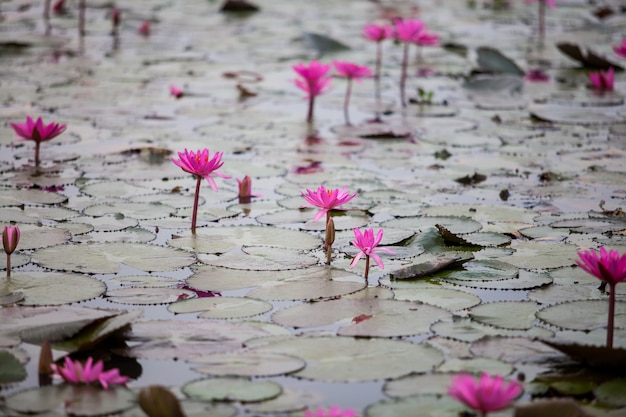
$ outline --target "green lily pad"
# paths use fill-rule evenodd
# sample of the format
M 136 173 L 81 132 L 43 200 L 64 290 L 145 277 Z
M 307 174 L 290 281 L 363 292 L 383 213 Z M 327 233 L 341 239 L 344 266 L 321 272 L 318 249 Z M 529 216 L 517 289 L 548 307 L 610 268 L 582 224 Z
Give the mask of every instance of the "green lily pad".
M 288 374 L 303 369 L 306 364 L 303 360 L 294 356 L 278 353 L 242 351 L 229 353 L 213 354 L 194 358 L 191 363 L 198 366 L 194 366 L 194 370 L 201 373 L 219 376 L 274 376 Z
M 217 258 L 200 254 L 198 257 L 201 262 L 210 265 L 243 270 L 272 271 L 299 269 L 312 266 L 318 263 L 318 258 L 310 254 L 297 250 L 293 250 L 284 248 L 257 246 L 247 246 L 242 248 L 240 252 L 230 252 L 222 255 Z
M 82 217 L 75 220 L 77 221 L 89 225 L 94 232 L 108 232 L 117 231 L 137 226 L 140 222 L 136 219 L 124 216 L 121 212 L 114 214 L 109 214 L 97 217 Z
M 136 288 L 124 288 L 113 290 L 109 290 L 106 295 L 108 301 L 124 304 L 145 305 L 170 304 L 182 299 L 194 298 L 197 295 L 192 291 L 179 288 L 160 288 L 138 287 Z
M 513 365 L 495 359 L 475 357 L 468 359 L 462 359 L 458 358 L 446 360 L 437 370 L 440 372 L 453 373 L 467 373 L 479 375 L 484 372 L 491 374 L 508 375 L 512 373 L 514 369 Z
M 498 290 L 522 290 L 531 289 L 539 287 L 544 287 L 551 283 L 552 279 L 549 274 L 532 272 L 520 268 L 518 275 L 509 279 L 497 280 L 475 281 L 471 281 L 460 279 L 445 279 L 445 282 L 457 285 L 460 285 L 472 288 L 476 288 Z
M 475 355 L 499 360 L 508 363 L 514 364 L 519 362 L 530 363 L 554 360 L 561 354 L 555 350 L 538 341 L 520 337 L 486 336 L 473 342 L 470 347 L 470 352 Z
M 316 404 L 321 403 L 323 399 L 321 395 L 314 392 L 305 391 L 290 389 L 284 389 L 282 393 L 276 398 L 258 403 L 246 405 L 246 409 L 250 412 L 255 413 L 284 413 L 301 411 Z
M 282 391 L 282 387 L 276 383 L 271 381 L 253 381 L 246 378 L 233 376 L 231 377 L 224 377 L 198 380 L 185 384 L 181 389 L 185 394 L 191 398 L 206 401 L 230 401 L 255 402 L 268 400 L 277 397 Z
M 224 253 L 243 246 L 263 246 L 285 248 L 296 250 L 311 250 L 321 246 L 320 239 L 307 233 L 274 227 L 244 226 L 236 226 L 234 227 L 226 227 L 203 229 L 198 230 L 195 236 L 188 235 L 176 236 L 169 241 L 169 245 L 198 253 L 213 254 Z
M 451 232 L 457 234 L 465 234 L 477 232 L 482 228 L 481 224 L 467 217 L 441 216 L 425 216 L 421 217 L 408 217 L 395 219 L 386 221 L 380 224 L 384 228 L 388 228 L 387 227 L 411 230 L 415 232 L 422 231 L 422 232 L 429 228 L 433 228 L 437 224 L 441 225 Z
M 266 302 L 246 297 L 205 297 L 179 301 L 168 306 L 168 311 L 176 314 L 197 312 L 201 312 L 199 318 L 220 319 L 234 319 L 247 317 L 262 314 L 272 309 L 272 305 Z
M 412 372 L 426 372 L 432 369 L 443 361 L 443 356 L 440 351 L 431 347 L 397 340 L 377 339 L 364 339 L 348 337 L 293 337 L 255 347 L 254 351 L 284 353 L 294 355 L 304 359 L 308 365 L 302 370 L 294 374 L 299 377 L 316 380 L 333 381 L 367 381 L 401 377 Z
M 27 373 L 25 368 L 23 364 L 10 352 L 5 350 L 0 350 L 0 367 L 3 369 L 2 374 L 0 374 L 0 385 L 5 384 L 10 384 L 22 381 L 27 378 Z
M 536 337 L 552 337 L 554 333 L 547 329 L 540 327 L 533 327 L 527 330 L 505 330 L 487 325 L 467 319 L 458 319 L 451 322 L 439 322 L 434 324 L 430 329 L 440 336 L 462 341 L 471 342 L 475 341 L 487 335 L 498 335 L 527 337 L 531 338 Z
M 124 201 L 110 202 L 94 205 L 86 208 L 82 211 L 85 215 L 97 217 L 107 215 L 115 215 L 118 213 L 123 213 L 124 217 L 128 217 L 141 220 L 148 219 L 167 218 L 177 213 L 177 209 L 159 202 L 151 203 L 128 202 Z
M 397 398 L 404 397 L 408 397 L 416 395 L 438 395 L 443 396 L 447 395 L 447 391 L 455 374 L 433 373 L 425 375 L 410 375 L 401 378 L 388 381 L 383 385 L 383 392 L 388 396 Z
M 451 316 L 447 311 L 433 306 L 405 301 L 368 299 L 338 299 L 294 306 L 274 313 L 271 320 L 278 324 L 299 328 L 327 326 L 339 324 L 338 335 L 346 336 L 375 337 L 393 337 L 406 336 L 428 332 L 432 323 Z M 397 319 L 402 316 L 402 320 Z
M 40 305 L 58 305 L 89 300 L 101 296 L 106 290 L 106 285 L 101 281 L 95 278 L 77 274 L 57 272 L 34 271 L 26 272 L 19 271 L 13 273 L 10 279 L 0 277 L 0 294 L 9 294 L 15 292 L 23 294 L 23 299 L 19 304 L 33 306 Z
M 555 268 L 573 265 L 578 258 L 577 253 L 577 246 L 558 243 L 545 243 L 533 241 L 516 241 L 511 244 L 511 248 L 515 249 L 515 253 L 505 258 L 501 258 L 502 261 L 524 269 L 544 269 Z
M 535 319 L 535 314 L 539 307 L 535 302 L 516 301 L 502 301 L 500 302 L 493 302 L 479 305 L 470 309 L 470 316 L 475 320 L 481 323 L 507 329 L 522 330 L 526 330 L 531 328 Z
M 0 207 L 17 206 L 36 204 L 60 204 L 67 200 L 67 197 L 57 193 L 34 189 L 0 189 Z
M 64 384 L 60 385 L 51 385 L 19 392 L 6 398 L 6 406 L 8 410 L 18 413 L 34 414 L 54 411 L 57 407 L 65 407 L 67 414 L 79 417 L 101 416 L 121 412 L 134 406 L 135 402 L 134 393 L 126 388 L 113 385 L 106 390 L 94 385 L 75 385 Z
M 37 250 L 33 255 L 33 261 L 47 268 L 62 270 L 68 270 L 86 273 L 116 273 L 120 271 L 122 264 L 146 271 L 154 271 L 158 272 L 173 270 L 191 265 L 195 262 L 195 257 L 185 252 L 175 249 L 146 244 L 102 243 L 87 243 L 79 245 L 75 244 L 57 246 Z M 77 252 L 80 256 L 76 256 Z
M 606 326 L 608 310 L 608 301 L 602 300 L 579 300 L 577 301 L 565 302 L 545 307 L 539 310 L 536 314 L 537 318 L 551 325 L 566 329 L 577 330 L 587 330 L 587 331 Z M 622 319 L 626 316 L 626 301 L 616 301 L 615 306 L 615 328 L 626 328 L 626 321 Z
M 626 399 L 624 395 L 626 391 L 626 378 L 617 378 L 603 383 L 594 390 L 594 395 L 599 402 L 606 405 L 614 407 L 622 407 L 626 406 Z
M 463 264 L 461 270 L 447 270 L 437 273 L 436 277 L 440 278 L 447 282 L 459 284 L 482 282 L 496 282 L 513 279 L 518 276 L 518 268 L 506 262 L 495 260 L 471 260 Z
M 96 197 L 109 197 L 126 198 L 133 197 L 144 194 L 149 194 L 153 192 L 151 189 L 120 181 L 104 181 L 83 186 L 80 190 L 83 193 Z
M 478 296 L 458 290 L 433 286 L 431 283 L 420 283 L 416 282 L 411 289 L 394 289 L 395 299 L 402 300 L 416 301 L 432 305 L 443 308 L 447 310 L 452 311 L 467 309 L 480 304 L 481 300 Z
M 434 395 L 417 395 L 404 398 L 400 398 L 392 401 L 386 400 L 370 405 L 365 410 L 365 417 L 391 417 L 415 415 L 416 410 L 419 410 L 420 415 L 427 416 L 450 417 L 456 417 L 462 413 L 465 409 L 462 403 L 455 400 L 448 396 Z

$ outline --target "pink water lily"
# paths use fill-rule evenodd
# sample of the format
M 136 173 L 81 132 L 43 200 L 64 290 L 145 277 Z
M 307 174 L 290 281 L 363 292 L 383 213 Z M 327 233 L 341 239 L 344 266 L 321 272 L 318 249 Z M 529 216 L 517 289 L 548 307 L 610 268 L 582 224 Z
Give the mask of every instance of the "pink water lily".
M 172 85 L 169 86 L 170 95 L 171 95 L 177 99 L 183 98 L 184 94 L 183 90 L 176 86 Z
M 368 40 L 376 42 L 376 53 L 374 79 L 375 83 L 376 114 L 375 121 L 380 121 L 380 107 L 381 101 L 380 78 L 382 63 L 382 41 L 394 37 L 394 27 L 386 25 L 368 24 L 363 28 L 363 36 Z
M 50 365 L 54 374 L 60 376 L 66 383 L 79 384 L 99 383 L 105 390 L 111 385 L 121 385 L 126 383 L 129 378 L 125 376 L 120 375 L 119 369 L 115 368 L 105 371 L 103 362 L 99 360 L 94 365 L 92 356 L 88 358 L 84 365 L 79 361 L 73 361 L 66 355 L 64 366 L 59 366 L 55 364 Z
M 607 251 L 604 247 L 601 247 L 599 252 L 591 251 L 577 252 L 581 260 L 576 262 L 582 269 L 609 285 L 609 307 L 607 329 L 607 340 L 606 344 L 608 348 L 612 348 L 613 344 L 614 323 L 615 309 L 615 295 L 616 285 L 621 282 L 626 282 L 626 254 L 621 254 L 615 250 L 611 250 Z
M 193 234 L 195 234 L 196 228 L 197 212 L 201 182 L 204 177 L 214 191 L 218 191 L 217 185 L 211 175 L 215 175 L 227 179 L 232 177 L 216 171 L 224 165 L 221 159 L 223 154 L 220 152 L 216 152 L 211 159 L 209 150 L 206 148 L 196 152 L 190 151 L 186 149 L 182 152 L 178 152 L 179 160 L 171 158 L 172 162 L 178 166 L 184 171 L 195 175 L 197 180 L 195 193 L 191 229 Z
M 521 384 L 516 381 L 506 382 L 502 376 L 496 375 L 492 376 L 484 372 L 478 381 L 470 374 L 461 374 L 454 378 L 448 389 L 448 394 L 465 405 L 480 413 L 482 417 L 486 416 L 488 412 L 498 411 L 507 407 L 519 396 L 523 388 Z
M 329 217 L 330 210 L 336 209 L 340 206 L 352 200 L 357 194 L 355 193 L 350 195 L 345 186 L 340 190 L 338 189 L 326 189 L 322 184 L 316 191 L 306 189 L 306 192 L 302 192 L 303 197 L 311 206 L 318 207 L 321 209 L 314 217 L 313 221 L 317 221 L 325 215 Z
M 11 255 L 16 249 L 19 242 L 20 236 L 20 230 L 18 226 L 4 226 L 2 233 L 2 241 L 4 250 L 7 256 L 6 264 L 7 272 L 7 277 L 11 277 Z
M 370 67 L 359 65 L 355 63 L 344 61 L 332 61 L 340 77 L 347 78 L 348 81 L 344 101 L 344 117 L 346 125 L 350 125 L 349 112 L 349 105 L 352 86 L 352 81 L 355 80 L 358 82 L 363 78 L 371 77 L 372 73 Z
M 342 409 L 337 406 L 332 406 L 327 410 L 320 408 L 316 410 L 311 411 L 307 410 L 303 413 L 305 417 L 356 417 L 358 413 L 354 410 L 350 409 Z
M 386 39 L 393 37 L 394 33 L 393 27 L 387 25 L 367 24 L 363 29 L 363 36 L 368 40 L 376 42 L 381 42 Z
M 356 227 L 353 231 L 355 238 L 351 243 L 360 250 L 350 264 L 350 268 L 354 268 L 359 260 L 364 256 L 366 257 L 366 263 L 364 276 L 367 281 L 371 257 L 381 269 L 384 269 L 384 265 L 382 259 L 376 252 L 382 251 L 391 254 L 395 253 L 392 249 L 378 247 L 383 237 L 383 229 L 379 229 L 375 237 L 373 228 L 368 229 L 363 233 Z
M 597 72 L 593 72 L 589 73 L 589 79 L 594 89 L 600 92 L 609 91 L 613 91 L 614 85 L 614 71 L 612 67 L 605 71 L 602 70 Z
M 65 131 L 66 125 L 53 122 L 45 125 L 43 121 L 39 116 L 35 122 L 30 116 L 27 116 L 26 123 L 9 123 L 17 135 L 24 140 L 31 140 L 35 142 L 35 165 L 39 167 L 39 150 L 41 142 L 48 141 L 58 136 Z
M 138 28 L 138 33 L 143 36 L 146 37 L 150 36 L 151 32 L 151 26 L 150 21 L 146 20 L 142 22 Z
M 311 123 L 313 121 L 314 103 L 315 97 L 325 92 L 328 88 L 331 82 L 331 77 L 327 75 L 331 67 L 330 65 L 326 65 L 314 60 L 307 65 L 300 63 L 296 64 L 291 68 L 302 78 L 294 80 L 294 84 L 300 89 L 305 92 L 309 102 L 309 106 L 307 116 L 307 122 Z
M 618 55 L 623 58 L 626 58 L 626 40 L 622 40 L 620 44 L 612 47 L 613 51 Z
M 396 39 L 404 44 L 402 63 L 401 67 L 400 90 L 400 98 L 402 107 L 406 107 L 405 89 L 406 83 L 409 54 L 409 46 L 411 43 L 415 43 L 420 33 L 424 28 L 425 24 L 421 21 L 416 19 L 396 19 L 394 23 L 395 29 L 394 34 Z
M 421 46 L 433 46 L 439 44 L 439 36 L 429 31 L 428 29 L 424 28 L 416 35 L 413 41 L 416 45 Z

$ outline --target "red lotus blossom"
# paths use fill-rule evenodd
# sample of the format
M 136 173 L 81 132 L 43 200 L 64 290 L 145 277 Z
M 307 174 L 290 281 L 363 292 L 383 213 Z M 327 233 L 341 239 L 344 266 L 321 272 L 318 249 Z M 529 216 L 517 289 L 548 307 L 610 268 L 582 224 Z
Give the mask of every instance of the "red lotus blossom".
M 519 395 L 522 391 L 522 385 L 516 381 L 511 381 L 507 383 L 501 376 L 497 375 L 491 376 L 484 372 L 478 381 L 472 376 L 468 374 L 461 374 L 454 378 L 451 385 L 448 389 L 448 394 L 465 405 L 480 413 L 481 416 L 486 416 L 488 412 L 497 411 L 508 407 Z
M 334 406 L 326 410 L 320 408 L 316 410 L 312 411 L 306 410 L 304 413 L 306 417 L 356 417 L 358 413 L 354 410 L 350 409 L 346 409 L 342 410 L 339 406 Z
M 350 195 L 345 186 L 340 190 L 338 189 L 327 189 L 322 185 L 315 191 L 307 189 L 306 192 L 302 192 L 303 198 L 312 206 L 318 207 L 321 209 L 314 217 L 313 221 L 317 221 L 325 215 L 328 217 L 330 210 L 336 209 L 340 206 L 352 200 L 357 194 Z
M 364 256 L 366 257 L 365 277 L 367 281 L 368 276 L 370 259 L 371 257 L 381 269 L 384 269 L 384 265 L 382 260 L 376 252 L 380 251 L 392 254 L 396 253 L 392 250 L 387 248 L 378 248 L 383 236 L 383 229 L 380 229 L 374 238 L 374 231 L 372 228 L 368 229 L 363 233 L 357 228 L 352 230 L 356 238 L 351 243 L 360 250 L 350 264 L 350 268 L 354 268 L 359 260 Z
M 46 125 L 39 116 L 35 122 L 30 116 L 27 116 L 26 123 L 9 123 L 17 135 L 22 139 L 35 141 L 35 165 L 39 166 L 39 153 L 40 143 L 43 142 L 48 141 L 56 137 L 65 131 L 67 125 L 63 125 L 53 122 Z
M 600 92 L 608 91 L 612 91 L 614 87 L 614 71 L 612 67 L 606 71 L 602 71 L 594 72 L 589 73 L 589 79 L 594 89 Z
M 363 36 L 370 41 L 379 42 L 392 37 L 394 33 L 393 27 L 385 25 L 367 24 L 363 30 Z
M 151 28 L 150 21 L 146 20 L 142 22 L 138 29 L 138 33 L 143 36 L 146 37 L 150 36 L 151 30 Z
M 19 242 L 20 236 L 20 231 L 19 227 L 15 226 L 4 226 L 2 233 L 2 238 L 3 246 L 4 250 L 7 255 L 6 265 L 7 271 L 7 277 L 10 277 L 11 273 L 11 265 L 10 258 L 11 254 L 15 251 Z
M 531 70 L 530 70 L 525 74 L 524 79 L 525 79 L 532 82 L 546 82 L 550 80 L 550 76 L 544 72 L 540 69 L 533 69 Z
M 314 98 L 319 95 L 325 92 L 330 85 L 331 79 L 327 74 L 331 68 L 330 65 L 321 64 L 320 62 L 313 60 L 307 65 L 300 63 L 292 67 L 295 72 L 302 78 L 294 80 L 295 85 L 306 93 L 306 96 L 309 101 L 309 107 L 307 117 L 307 122 L 311 123 L 313 119 L 314 103 Z
M 626 40 L 622 40 L 621 44 L 613 46 L 612 48 L 614 52 L 618 55 L 623 58 L 626 58 Z
M 353 79 L 360 83 L 361 78 L 371 77 L 371 69 L 366 66 L 362 66 L 351 62 L 343 61 L 334 61 L 333 63 L 340 77 L 348 78 L 348 80 L 344 102 L 344 117 L 346 125 L 350 125 L 349 114 L 349 106 L 352 84 Z
M 169 86 L 170 94 L 171 95 L 177 99 L 183 98 L 184 94 L 183 90 L 173 85 L 171 85 Z
M 79 361 L 73 361 L 66 355 L 64 366 L 59 366 L 55 364 L 51 365 L 54 374 L 60 376 L 66 383 L 81 384 L 87 384 L 97 382 L 105 389 L 112 385 L 118 385 L 125 384 L 129 378 L 119 374 L 119 369 L 115 368 L 105 371 L 103 370 L 104 366 L 102 360 L 98 360 L 94 365 L 92 356 L 88 358 L 84 365 Z
M 183 153 L 178 151 L 179 161 L 171 157 L 172 161 L 184 171 L 195 175 L 197 179 L 194 201 L 191 231 L 195 234 L 199 194 L 202 178 L 206 179 L 209 184 L 214 191 L 218 191 L 217 185 L 211 175 L 215 175 L 227 179 L 231 177 L 217 172 L 216 171 L 224 165 L 220 158 L 224 155 L 220 152 L 216 152 L 210 160 L 210 151 L 206 148 L 202 150 L 195 152 L 185 149 Z
M 599 252 L 591 251 L 577 252 L 581 260 L 576 262 L 582 269 L 609 285 L 610 289 L 609 298 L 609 307 L 607 329 L 607 347 L 612 349 L 613 343 L 614 322 L 615 308 L 615 289 L 617 284 L 621 282 L 626 282 L 626 254 L 621 254 L 615 250 L 608 251 L 602 246 Z

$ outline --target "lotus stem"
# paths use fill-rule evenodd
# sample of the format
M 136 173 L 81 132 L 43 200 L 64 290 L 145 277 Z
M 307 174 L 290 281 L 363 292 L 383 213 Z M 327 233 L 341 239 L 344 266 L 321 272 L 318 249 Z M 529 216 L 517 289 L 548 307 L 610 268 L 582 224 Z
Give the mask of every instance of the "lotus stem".
M 366 281 L 366 284 L 369 285 L 368 278 L 369 274 L 370 260 L 370 256 L 368 255 L 366 255 L 366 262 L 364 274 L 364 277 Z
M 39 167 L 40 163 L 40 142 L 38 141 L 36 141 L 35 146 L 35 166 L 38 167 Z
M 606 347 L 611 349 L 613 346 L 614 322 L 615 308 L 615 297 L 616 283 L 611 283 L 610 286 L 609 303 L 609 307 L 607 329 L 607 334 Z
M 409 43 L 405 41 L 404 47 L 402 65 L 401 71 L 400 86 L 400 95 L 402 107 L 406 107 L 405 92 L 405 88 L 407 73 L 408 60 L 409 48 Z
M 192 234 L 196 235 L 196 229 L 197 215 L 199 199 L 200 188 L 202 180 L 202 176 L 196 176 L 197 179 L 193 205 L 192 220 L 191 230 Z
M 538 0 L 538 32 L 540 41 L 543 42 L 545 33 L 545 2 L 540 0 L 539 2 Z
M 375 120 L 380 121 L 381 94 L 380 83 L 382 63 L 382 42 L 377 42 L 376 56 L 375 65 L 375 73 L 374 77 L 375 85 Z
M 349 116 L 349 106 L 351 93 L 352 85 L 352 79 L 348 77 L 347 81 L 347 85 L 345 97 L 344 102 L 344 116 L 345 122 L 347 126 L 350 126 L 351 124 Z
M 309 98 L 309 104 L 307 116 L 307 123 L 309 123 L 309 124 L 313 122 L 314 104 L 314 102 L 315 96 L 311 94 Z
M 51 31 L 50 18 L 50 12 L 51 0 L 45 0 L 44 3 L 43 17 L 45 26 L 45 34 L 46 36 L 50 35 Z
M 85 26 L 86 2 L 86 0 L 79 0 L 79 15 L 78 20 L 79 42 L 79 50 L 81 54 L 84 52 L 84 48 Z
M 7 254 L 6 266 L 7 268 L 7 278 L 10 278 L 11 276 L 11 255 L 9 254 Z

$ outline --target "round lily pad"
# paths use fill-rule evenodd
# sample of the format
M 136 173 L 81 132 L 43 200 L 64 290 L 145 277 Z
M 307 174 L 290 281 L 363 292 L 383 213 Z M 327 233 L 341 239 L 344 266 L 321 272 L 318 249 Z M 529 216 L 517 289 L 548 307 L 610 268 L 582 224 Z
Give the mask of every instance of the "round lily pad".
M 543 287 L 551 283 L 552 279 L 549 274 L 543 273 L 538 273 L 520 269 L 518 274 L 508 279 L 498 280 L 472 281 L 461 279 L 445 279 L 446 282 L 457 285 L 461 285 L 473 288 L 489 289 L 494 290 L 522 290 Z
M 191 265 L 195 262 L 195 257 L 185 252 L 175 249 L 146 244 L 122 243 L 87 243 L 83 244 L 74 244 L 55 246 L 38 250 L 33 255 L 33 261 L 47 268 L 88 273 L 116 273 L 120 271 L 122 264 L 146 271 L 168 271 Z
M 215 354 L 198 357 L 193 359 L 191 363 L 199 366 L 194 366 L 194 370 L 201 373 L 219 376 L 272 376 L 288 374 L 303 369 L 306 364 L 303 360 L 294 356 L 279 353 L 242 351 L 238 352 Z
M 54 245 L 59 245 L 65 243 L 71 239 L 71 235 L 67 231 L 52 227 L 40 226 L 27 224 L 19 226 L 21 234 L 17 250 L 25 250 L 42 248 Z
M 305 360 L 308 364 L 305 368 L 293 375 L 309 379 L 329 381 L 367 381 L 400 377 L 415 372 L 427 372 L 443 361 L 443 354 L 438 350 L 431 347 L 398 340 L 376 339 L 364 339 L 348 337 L 294 337 L 255 347 L 254 351 L 284 353 L 297 356 Z
M 435 395 L 418 395 L 410 397 L 401 398 L 394 400 L 385 400 L 368 406 L 365 410 L 365 417 L 394 417 L 415 415 L 417 409 L 421 415 L 426 416 L 451 417 L 456 417 L 462 413 L 465 409 L 464 405 L 449 396 Z
M 438 224 L 443 226 L 452 233 L 459 234 L 464 234 L 473 233 L 478 231 L 483 227 L 480 223 L 467 217 L 439 216 L 424 216 L 422 217 L 408 217 L 395 219 L 386 221 L 381 224 L 382 227 L 386 228 L 388 227 L 411 230 L 415 232 L 422 231 L 422 232 L 429 228 L 433 228 Z
M 371 299 L 339 299 L 299 305 L 276 312 L 272 317 L 273 321 L 284 326 L 300 328 L 328 326 L 335 324 L 340 324 L 337 334 L 345 336 L 392 337 L 405 336 L 428 332 L 431 324 L 444 318 L 452 317 L 447 311 L 434 306 L 406 301 Z M 402 316 L 402 320 L 397 319 Z
M 491 374 L 508 375 L 513 372 L 514 368 L 512 365 L 495 359 L 475 357 L 474 358 L 464 359 L 456 358 L 447 360 L 437 369 L 439 372 L 456 373 L 463 373 L 480 374 L 484 372 Z
M 184 385 L 181 389 L 188 397 L 195 399 L 200 399 L 204 401 L 230 401 L 253 402 L 268 400 L 277 397 L 282 391 L 282 387 L 276 383 L 271 381 L 253 381 L 246 378 L 245 377 L 225 377 L 197 380 Z
M 177 314 L 184 313 L 201 312 L 199 317 L 203 318 L 218 319 L 234 319 L 247 317 L 262 314 L 272 309 L 272 305 L 264 301 L 254 299 L 245 297 L 205 297 L 179 301 L 168 306 L 168 311 Z
M 400 300 L 418 301 L 424 303 L 440 307 L 452 311 L 466 309 L 478 305 L 481 301 L 479 297 L 473 294 L 454 289 L 444 288 L 427 283 L 421 283 L 415 282 L 413 288 L 409 289 L 394 289 L 395 299 Z
M 446 373 L 433 373 L 424 375 L 410 375 L 401 378 L 388 381 L 383 385 L 383 392 L 390 397 L 407 397 L 417 395 L 431 394 L 436 395 L 446 395 L 452 380 L 455 375 Z
M 470 316 L 475 320 L 481 323 L 507 329 L 522 330 L 529 329 L 532 327 L 538 307 L 537 303 L 526 301 L 502 301 L 483 304 L 474 307 L 470 309 Z
M 552 337 L 553 332 L 547 329 L 540 327 L 533 327 L 527 330 L 505 330 L 476 322 L 471 320 L 460 320 L 458 319 L 451 322 L 445 321 L 435 323 L 430 329 L 442 337 L 451 338 L 457 340 L 471 342 L 479 339 L 487 335 L 525 336 L 526 337 Z
M 520 268 L 529 269 L 547 269 L 573 265 L 578 258 L 576 246 L 559 243 L 548 243 L 533 241 L 514 241 L 511 246 L 515 250 L 515 254 L 499 259 Z
M 48 271 L 32 271 L 26 272 L 15 270 L 10 279 L 0 277 L 0 293 L 7 294 L 15 292 L 19 292 L 23 294 L 24 299 L 19 302 L 23 305 L 59 305 L 93 299 L 105 293 L 107 287 L 103 282 L 95 278 L 77 274 Z
M 438 273 L 437 277 L 444 279 L 446 282 L 450 281 L 458 284 L 462 284 L 466 282 L 471 283 L 478 281 L 497 281 L 508 280 L 517 277 L 518 273 L 518 268 L 505 262 L 494 260 L 475 260 L 464 263 L 461 270 L 445 270 Z
M 246 405 L 246 409 L 253 413 L 283 413 L 300 411 L 317 404 L 321 403 L 324 400 L 320 394 L 313 392 L 290 389 L 284 389 L 281 395 L 273 399 L 257 403 Z
M 0 206 L 6 207 L 7 206 L 21 206 L 27 204 L 58 204 L 67 200 L 68 198 L 58 193 L 34 189 L 14 189 L 6 188 L 4 189 L 0 189 Z
M 537 318 L 551 325 L 566 329 L 577 330 L 591 330 L 606 326 L 607 322 L 608 306 L 608 300 L 579 300 L 577 301 L 565 302 L 545 307 L 537 312 Z M 615 328 L 626 328 L 626 320 L 620 319 L 626 316 L 626 301 L 616 301 L 615 306 Z
M 318 263 L 318 258 L 310 254 L 297 250 L 273 247 L 255 246 L 246 246 L 239 252 L 230 252 L 222 255 L 216 258 L 201 254 L 197 257 L 205 264 L 243 270 L 274 271 L 297 269 L 309 267 Z
M 0 366 L 3 370 L 0 376 L 0 386 L 4 384 L 10 384 L 22 381 L 27 377 L 27 373 L 23 364 L 10 352 L 6 350 L 0 350 Z
M 152 219 L 169 217 L 176 214 L 177 210 L 173 207 L 164 204 L 159 202 L 151 203 L 145 203 L 120 201 L 118 202 L 113 202 L 98 204 L 85 208 L 82 212 L 86 215 L 99 217 L 104 215 L 111 214 L 123 213 L 125 217 L 137 219 Z
M 195 297 L 195 292 L 179 288 L 160 288 L 138 287 L 136 288 L 124 288 L 113 290 L 109 290 L 106 295 L 108 300 L 114 302 L 123 304 L 144 305 L 169 304 L 177 301 L 183 299 L 191 298 Z

